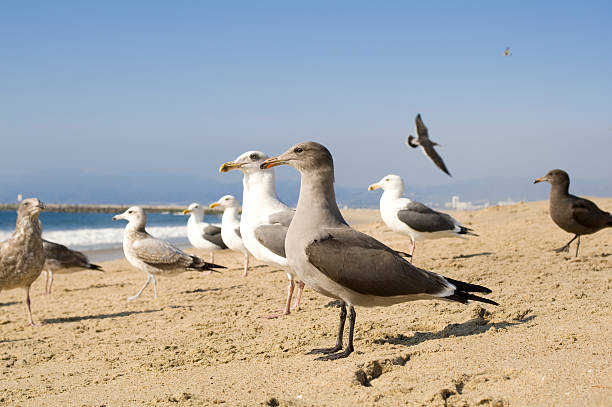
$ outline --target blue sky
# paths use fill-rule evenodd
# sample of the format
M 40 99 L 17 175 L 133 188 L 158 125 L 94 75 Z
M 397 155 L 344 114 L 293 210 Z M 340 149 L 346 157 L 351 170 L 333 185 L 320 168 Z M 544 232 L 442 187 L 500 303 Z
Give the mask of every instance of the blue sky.
M 570 2 L 493 1 L 370 2 L 285 1 L 231 2 L 178 1 L 32 2 L 5 1 L 0 3 L 0 135 L 0 173 L 26 185 L 41 174 L 116 175 L 119 189 L 121 174 L 131 170 L 156 176 L 187 174 L 218 181 L 239 182 L 238 174 L 220 175 L 218 165 L 251 148 L 277 155 L 298 141 L 315 140 L 326 144 L 335 156 L 338 185 L 361 187 L 393 172 L 410 179 L 407 184 L 432 186 L 489 178 L 532 179 L 555 167 L 565 168 L 574 179 L 611 180 L 612 174 L 612 3 L 608 1 Z M 419 152 L 403 145 L 420 112 L 454 177 L 449 179 Z M 280 168 L 280 179 L 298 179 L 293 169 Z M 503 57 L 504 47 L 511 46 L 512 57 Z

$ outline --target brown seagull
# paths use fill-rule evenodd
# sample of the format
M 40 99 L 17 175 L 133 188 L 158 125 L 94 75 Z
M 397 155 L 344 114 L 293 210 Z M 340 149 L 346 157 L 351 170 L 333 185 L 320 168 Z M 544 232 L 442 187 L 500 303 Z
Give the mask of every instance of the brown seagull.
M 428 130 L 421 118 L 420 114 L 418 114 L 415 120 L 415 124 L 417 137 L 410 135 L 407 139 L 407 145 L 413 148 L 421 147 L 427 157 L 431 159 L 440 169 L 448 175 L 451 176 L 442 159 L 435 150 L 433 146 L 439 146 L 439 144 L 430 140 L 428 136 Z

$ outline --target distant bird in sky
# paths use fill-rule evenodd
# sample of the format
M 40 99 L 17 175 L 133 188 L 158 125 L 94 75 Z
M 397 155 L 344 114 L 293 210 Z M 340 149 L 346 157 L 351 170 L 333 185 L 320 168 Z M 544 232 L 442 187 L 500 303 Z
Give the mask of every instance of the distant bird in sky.
M 451 176 L 451 175 L 442 159 L 435 150 L 433 146 L 440 146 L 439 144 L 430 140 L 428 136 L 428 130 L 421 118 L 420 114 L 417 114 L 415 121 L 415 125 L 417 137 L 410 135 L 409 136 L 406 141 L 407 145 L 413 148 L 421 147 L 426 156 L 430 159 L 444 172 L 448 175 Z
M 54 278 L 53 273 L 65 274 L 87 269 L 103 271 L 101 267 L 95 264 L 90 263 L 87 257 L 80 251 L 72 250 L 65 246 L 60 244 L 48 241 L 43 239 L 43 246 L 46 260 L 43 269 L 45 273 L 45 294 L 51 294 L 51 290 Z
M 510 47 L 506 47 L 504 51 L 504 56 L 512 56 L 512 54 L 510 50 Z
M 589 200 L 569 194 L 569 186 L 570 182 L 568 174 L 564 171 L 559 169 L 550 170 L 544 177 L 537 178 L 533 184 L 546 181 L 551 184 L 549 203 L 550 215 L 553 220 L 559 227 L 567 232 L 576 235 L 564 246 L 554 251 L 559 252 L 568 252 L 570 244 L 577 239 L 576 252 L 576 258 L 580 244 L 580 236 L 594 233 L 604 228 L 612 227 L 612 215 L 598 208 L 596 204 Z

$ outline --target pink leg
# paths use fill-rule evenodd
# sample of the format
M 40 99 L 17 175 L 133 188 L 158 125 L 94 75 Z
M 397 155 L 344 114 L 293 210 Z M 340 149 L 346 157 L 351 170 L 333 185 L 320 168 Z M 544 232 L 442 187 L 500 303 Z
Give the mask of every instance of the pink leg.
M 48 284 L 49 276 L 49 272 L 47 271 L 43 271 L 44 275 L 45 273 L 44 291 L 45 294 L 49 294 Z
M 306 284 L 300 281 L 298 284 L 298 289 L 294 306 L 293 305 L 292 310 L 300 310 L 300 302 L 301 298 L 305 285 Z
M 33 322 L 31 311 L 31 302 L 29 293 L 30 287 L 28 287 L 30 286 L 26 287 L 26 301 L 28 317 L 28 324 L 33 327 L 35 326 L 39 326 L 42 324 L 37 324 Z
M 279 310 L 276 313 L 265 316 L 265 318 L 271 319 L 273 318 L 277 318 L 285 315 L 289 315 L 290 313 L 290 308 L 291 300 L 293 293 L 295 285 L 295 283 L 293 279 L 291 279 L 288 286 L 288 292 L 286 304 L 284 310 Z
M 245 256 L 244 271 L 242 277 L 247 277 L 248 270 L 249 264 L 249 256 L 248 252 Z
M 210 253 L 210 263 L 214 263 L 214 253 L 212 250 Z
M 47 294 L 51 294 L 53 281 L 54 281 L 54 276 L 52 271 L 48 271 L 48 275 L 50 275 L 49 282 L 49 284 Z
M 411 239 L 411 244 L 410 259 L 410 263 L 413 263 L 414 257 L 414 252 L 416 243 L 415 240 Z

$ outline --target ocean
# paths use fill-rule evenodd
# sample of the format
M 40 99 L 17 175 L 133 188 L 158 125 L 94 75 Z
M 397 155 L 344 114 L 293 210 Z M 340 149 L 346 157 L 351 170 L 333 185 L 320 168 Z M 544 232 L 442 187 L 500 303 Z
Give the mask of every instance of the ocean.
M 123 220 L 112 221 L 113 214 L 105 213 L 83 213 L 43 212 L 39 215 L 43 226 L 43 238 L 47 240 L 62 244 L 74 249 L 83 251 L 95 258 L 111 259 L 122 256 L 122 246 L 123 230 L 127 222 Z M 189 246 L 186 227 L 188 216 L 180 214 L 164 213 L 147 213 L 147 231 L 154 236 L 166 240 L 179 247 L 185 247 Z M 17 214 L 13 211 L 0 211 L 0 241 L 8 239 L 14 231 Z M 220 215 L 206 215 L 204 221 L 215 224 L 220 224 Z M 106 254 L 102 256 L 96 254 L 97 252 Z

